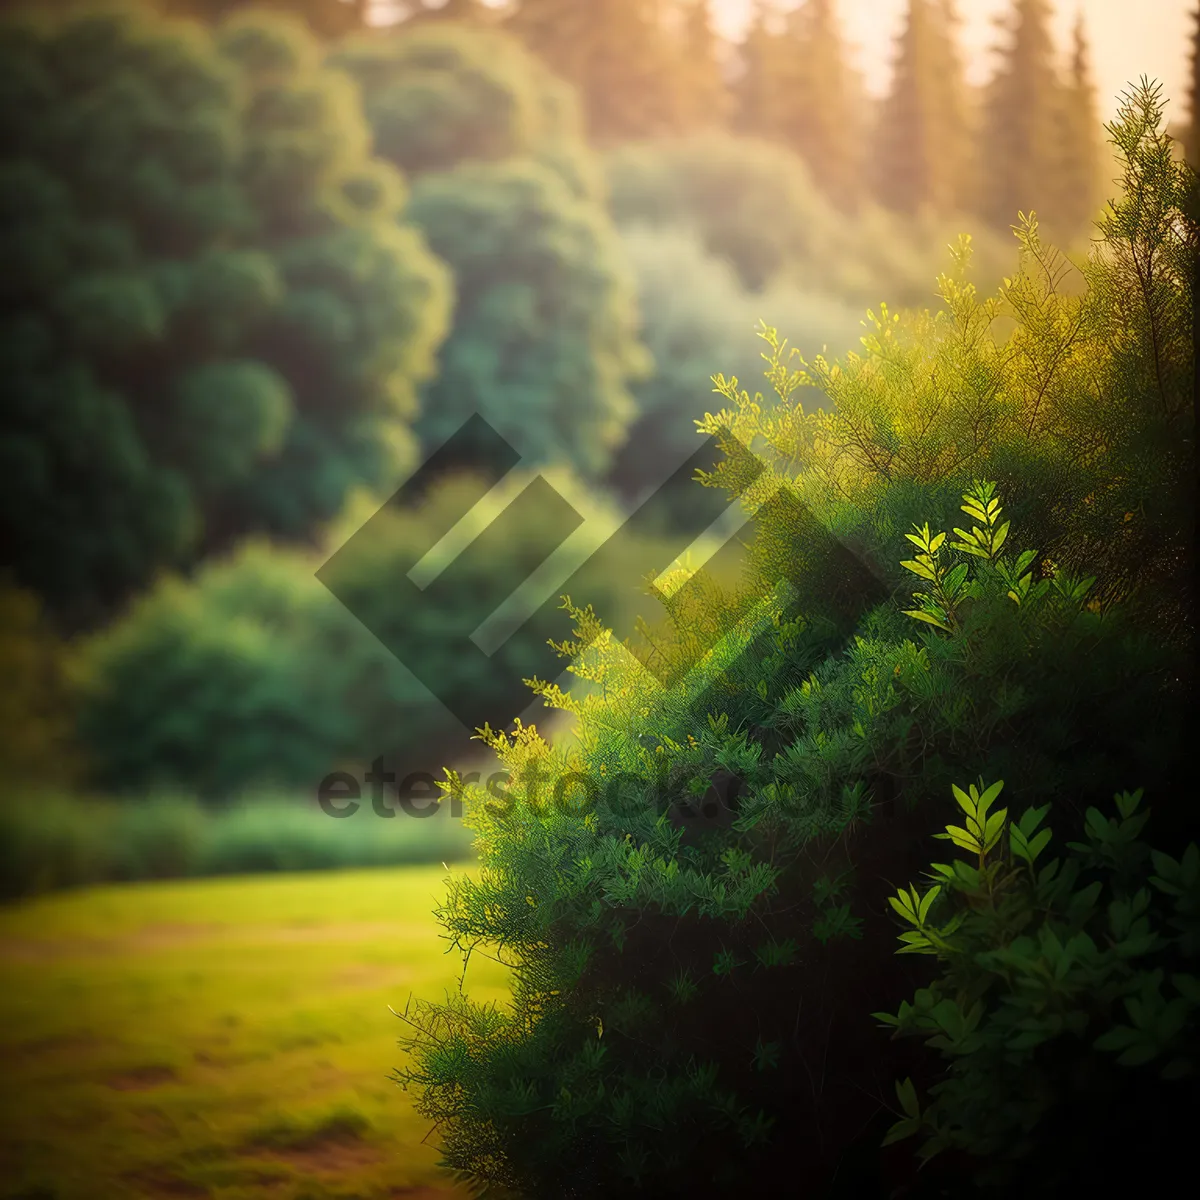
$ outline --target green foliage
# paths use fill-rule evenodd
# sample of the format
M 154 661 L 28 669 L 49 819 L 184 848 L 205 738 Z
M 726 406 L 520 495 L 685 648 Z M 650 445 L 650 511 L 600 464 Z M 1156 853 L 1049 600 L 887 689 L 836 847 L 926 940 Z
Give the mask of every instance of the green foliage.
M 418 819 L 401 813 L 391 821 L 377 818 L 368 804 L 352 817 L 335 820 L 317 807 L 312 797 L 256 795 L 217 810 L 187 795 L 163 793 L 127 802 L 65 796 L 30 784 L 13 788 L 0 811 L 0 895 L 5 899 L 23 898 L 47 892 L 114 882 L 470 861 L 470 834 L 448 812 Z
M 629 144 L 608 154 L 613 214 L 619 223 L 693 228 L 709 253 L 732 263 L 744 287 L 757 292 L 777 283 L 840 298 L 843 303 L 875 304 L 883 294 L 899 304 L 926 303 L 950 233 L 943 219 L 931 214 L 911 221 L 865 205 L 852 217 L 839 213 L 823 196 L 803 160 L 786 148 L 746 136 L 711 134 L 668 141 Z M 1012 253 L 1003 240 L 987 234 L 979 240 L 979 267 L 982 278 L 997 280 L 1009 270 Z
M 734 496 L 755 519 L 739 564 L 673 571 L 666 620 L 621 643 L 592 608 L 570 605 L 577 636 L 561 646 L 582 688 L 534 680 L 534 693 L 575 717 L 575 740 L 548 742 L 529 726 L 486 736 L 512 777 L 499 796 L 448 775 L 479 838 L 480 876 L 454 882 L 438 915 L 455 950 L 498 958 L 514 971 L 511 1006 L 481 1006 L 462 994 L 405 1009 L 407 1065 L 397 1073 L 437 1128 L 445 1163 L 471 1181 L 540 1197 L 741 1195 L 748 1173 L 760 1187 L 820 1196 L 840 1168 L 872 1158 L 863 1142 L 878 1065 L 898 1065 L 862 1019 L 886 996 L 911 994 L 914 981 L 880 917 L 890 895 L 926 929 L 951 881 L 933 899 L 883 883 L 915 871 L 912 851 L 934 805 L 962 778 L 1000 779 L 1092 842 L 1118 873 L 1136 869 L 1126 834 L 1089 815 L 1120 778 L 1160 792 L 1181 784 L 1190 630 L 1174 605 L 1186 592 L 1178 467 L 1150 456 L 1175 442 L 1180 466 L 1191 457 L 1183 372 L 1194 362 L 1183 317 L 1191 298 L 1173 258 L 1195 236 L 1175 195 L 1184 178 L 1161 166 L 1151 98 L 1144 91 L 1115 128 L 1128 162 L 1127 189 L 1088 269 L 1088 293 L 1063 294 L 1053 258 L 1027 225 L 1022 263 L 997 300 L 982 301 L 961 279 L 943 278 L 944 314 L 877 315 L 858 355 L 799 364 L 772 328 L 763 330 L 772 403 L 717 376 L 728 407 L 703 423 L 725 445 L 725 459 L 701 480 Z M 950 836 L 975 854 L 952 874 L 985 888 L 1007 816 L 983 781 L 958 797 L 965 816 Z M 1045 851 L 1036 821 L 1022 819 L 1017 844 L 1035 857 Z M 1171 855 L 1188 810 L 1164 808 Z M 815 384 L 832 403 L 806 411 L 800 390 Z M 1157 370 L 1138 340 L 1151 323 L 1158 336 Z M 907 1117 L 922 1115 L 915 1086 L 900 1089 Z M 1143 264 L 1142 290 L 1115 292 L 1136 279 L 1129 255 Z M 929 604 L 912 608 L 914 567 Z
M 406 197 L 402 177 L 368 152 L 370 136 L 351 81 L 320 66 L 320 47 L 302 27 L 280 15 L 237 15 L 210 32 L 130 7 L 67 13 L 59 21 L 12 15 L 0 26 L 0 127 L 11 152 L 0 175 L 5 275 L 0 290 L 0 363 L 6 382 L 0 513 L 18 582 L 39 592 L 58 615 L 87 623 L 102 615 L 165 565 L 183 566 L 250 530 L 298 538 L 335 515 L 352 485 L 387 485 L 416 458 L 412 433 L 417 383 L 429 374 L 449 316 L 449 280 L 412 227 L 396 221 Z
M 1141 1076 L 1170 1082 L 1196 1075 L 1200 987 L 1195 964 L 1200 952 L 1200 847 L 1191 842 L 1179 861 L 1138 840 L 1149 814 L 1138 810 L 1143 792 L 1117 794 L 1115 819 L 1092 807 L 1087 810 L 1083 841 L 1068 843 L 1066 858 L 1045 855 L 1053 834 L 1043 823 L 1049 807 L 1029 808 L 1013 822 L 1005 809 L 988 812 L 1004 785 L 998 781 L 984 790 L 953 791 L 966 816 L 966 829 L 949 825 L 941 836 L 967 852 L 969 859 L 933 865 L 929 877 L 937 881 L 919 894 L 914 886 L 889 900 L 909 929 L 900 935 L 904 952 L 936 956 L 941 974 L 893 1013 L 874 1014 L 899 1037 L 921 1037 L 948 1066 L 922 1106 L 910 1079 L 896 1085 L 905 1115 L 888 1133 L 887 1143 L 920 1133 L 922 1161 L 951 1148 L 966 1151 L 980 1162 L 983 1183 L 1012 1186 L 1034 1177 L 1040 1195 L 1081 1181 L 1079 1161 L 1062 1133 L 1067 1124 L 1084 1130 L 1130 1088 L 1145 1096 Z M 1133 1148 L 1142 1156 L 1170 1143 L 1165 1129 L 1182 1094 L 1168 1088 L 1158 1093 L 1154 1114 L 1125 1109 L 1129 1121 L 1155 1139 Z M 1110 1155 L 1106 1171 L 1124 1158 Z
M 635 296 L 614 230 L 604 208 L 598 163 L 586 147 L 575 97 L 512 38 L 499 31 L 429 22 L 411 30 L 349 41 L 331 60 L 360 81 L 378 152 L 416 178 L 408 214 L 454 273 L 456 296 L 453 330 L 441 350 L 436 377 L 423 389 L 419 435 L 430 450 L 446 440 L 478 412 L 533 464 L 566 463 L 587 477 L 603 473 L 635 416 L 628 385 L 648 372 L 649 360 L 637 340 Z
M 530 729 L 490 737 L 513 781 L 503 799 L 449 779 L 446 786 L 466 797 L 468 822 L 478 833 L 483 875 L 454 885 L 439 915 L 461 953 L 498 954 L 517 976 L 511 1016 L 456 1000 L 450 1005 L 418 1004 L 406 1012 L 416 1064 L 398 1076 L 418 1088 L 423 1112 L 448 1130 L 443 1154 L 453 1168 L 533 1194 L 608 1195 L 618 1181 L 604 1163 L 636 1161 L 647 1195 L 726 1168 L 771 1170 L 773 1140 L 755 1150 L 764 1123 L 798 1103 L 794 1089 L 765 1068 L 763 1046 L 774 1045 L 782 1079 L 804 1070 L 810 1042 L 794 1038 L 795 1011 L 771 998 L 793 986 L 819 1004 L 804 982 L 818 969 L 833 971 L 843 947 L 864 944 L 863 972 L 878 969 L 878 935 L 868 943 L 865 917 L 846 874 L 855 857 L 898 837 L 880 818 L 880 800 L 891 789 L 917 808 L 969 762 L 1007 770 L 1039 797 L 1094 796 L 1113 770 L 1128 770 L 1120 740 L 1142 746 L 1136 766 L 1145 770 L 1178 732 L 1155 705 L 1165 664 L 1152 671 L 1149 645 L 1123 629 L 1118 615 L 1090 613 L 1078 593 L 1047 590 L 1018 607 L 986 560 L 978 560 L 971 601 L 948 632 L 909 641 L 894 602 L 869 614 L 852 643 L 842 646 L 799 621 L 777 620 L 747 655 L 748 634 L 728 638 L 681 687 L 656 686 L 604 633 L 571 669 L 594 686 L 582 699 L 541 683 L 534 690 L 578 717 L 578 746 L 552 747 Z M 744 782 L 732 825 L 696 829 L 680 812 L 726 768 Z M 958 841 L 991 849 L 998 835 L 989 791 L 978 802 Z M 583 810 L 547 796 L 548 784 L 578 774 L 598 784 Z M 678 1164 L 667 1166 L 654 1112 L 688 1125 Z M 983 538 L 996 542 L 998 509 L 989 487 L 971 497 L 984 506 Z M 561 1157 L 568 1135 L 589 1147 L 582 1167 Z M 719 1041 L 706 1040 L 694 1011 L 722 1021 Z M 596 632 L 591 614 L 577 611 L 579 650 Z M 756 1013 L 749 1029 L 730 1024 L 731 1006 Z M 835 1008 L 854 995 L 849 977 L 837 977 Z M 586 1050 L 599 1024 L 605 1053 Z M 606 781 L 634 779 L 622 792 Z
M 718 362 L 741 378 L 753 377 L 762 367 L 762 343 L 753 330 L 764 312 L 778 314 L 806 351 L 852 347 L 862 332 L 859 314 L 836 298 L 778 285 L 762 294 L 748 294 L 729 264 L 707 253 L 694 233 L 646 224 L 631 224 L 622 229 L 622 241 L 638 282 L 638 308 L 641 315 L 640 335 L 655 363 L 654 374 L 632 387 L 639 415 L 609 477 L 628 495 L 657 484 L 674 464 L 685 460 L 700 445 L 696 425 L 712 407 L 712 364 Z M 693 505 L 694 497 L 684 496 L 684 504 Z
M 601 177 L 595 158 L 585 145 L 578 98 L 570 86 L 545 67 L 515 39 L 498 30 L 428 22 L 386 33 L 379 31 L 344 40 L 329 56 L 328 64 L 350 74 L 362 89 L 364 111 L 373 133 L 375 151 L 410 176 L 451 169 L 465 162 L 527 158 L 555 168 L 580 196 L 599 196 Z
M 993 478 L 1041 553 L 1075 575 L 1096 574 L 1102 581 L 1099 599 L 1134 598 L 1168 636 L 1186 637 L 1191 621 L 1188 597 L 1191 513 L 1187 487 L 1193 431 L 1192 267 L 1199 239 L 1190 201 L 1193 172 L 1172 158 L 1158 91 L 1148 84 L 1128 94 L 1111 133 L 1125 166 L 1124 194 L 1111 204 L 1081 275 L 1043 240 L 1032 217 L 1019 229 L 1020 269 L 994 296 L 983 298 L 966 278 L 971 241 L 961 240 L 954 272 L 940 277 L 941 312 L 873 312 L 863 351 L 833 363 L 821 357 L 808 364 L 784 347 L 777 370 L 789 380 L 786 400 L 767 413 L 733 381 L 727 381 L 728 408 L 705 422 L 710 433 L 727 426 L 742 445 L 761 438 L 771 466 L 755 486 L 754 497 L 767 496 L 777 480 L 787 480 L 808 509 L 869 544 L 881 538 L 889 548 L 881 563 L 893 562 L 901 535 L 935 494 L 947 506 L 977 477 Z M 736 456 L 712 481 L 735 488 L 745 472 Z M 799 399 L 807 387 L 818 389 L 828 402 L 808 413 Z M 871 513 L 863 527 L 854 512 Z
M 576 198 L 550 169 L 521 161 L 463 166 L 447 173 L 422 177 L 415 186 L 410 212 L 436 251 L 454 266 L 458 291 L 454 331 L 442 350 L 437 378 L 424 389 L 424 411 L 417 429 L 429 445 L 441 444 L 474 413 L 479 413 L 532 464 L 566 463 L 588 478 L 603 473 L 636 415 L 628 384 L 649 371 L 648 357 L 636 338 L 637 319 L 634 289 L 623 264 L 615 231 L 598 204 Z
M 0 676 L 5 682 L 0 702 L 0 784 L 7 788 L 15 781 L 35 777 L 47 783 L 67 784 L 78 774 L 81 765 L 72 742 L 72 700 L 69 676 L 69 650 L 48 623 L 36 595 L 8 585 L 0 588 Z
M 485 671 L 445 631 L 476 628 L 480 596 L 495 596 L 499 607 L 484 631 L 499 640 L 545 601 L 554 599 L 559 581 L 584 562 L 580 582 L 617 622 L 631 625 L 640 598 L 584 561 L 619 524 L 619 513 L 600 504 L 569 474 L 550 473 L 550 483 L 587 522 L 552 558 L 562 533 L 553 513 L 540 509 L 507 534 L 496 555 L 465 555 L 455 566 L 459 578 L 445 602 L 419 608 L 397 603 L 393 583 L 419 561 L 421 572 L 437 573 L 463 548 L 444 536 L 469 511 L 454 536 L 461 545 L 483 532 L 532 480 L 521 470 L 473 507 L 482 482 L 469 476 L 448 475 L 414 507 L 390 509 L 370 524 L 370 548 L 339 575 L 339 601 L 315 575 L 323 560 L 373 513 L 374 503 L 364 497 L 325 538 L 323 552 L 288 552 L 255 543 L 205 565 L 191 580 L 164 579 L 111 626 L 82 643 L 79 666 L 80 734 L 99 786 L 124 792 L 167 786 L 219 798 L 255 785 L 315 789 L 325 774 L 345 766 L 360 778 L 377 756 L 386 755 L 411 769 L 436 773 L 442 752 L 460 753 L 464 730 L 410 670 L 438 682 L 437 693 L 451 702 L 474 696 L 501 707 L 517 687 L 518 710 L 529 701 L 518 681 L 536 673 L 548 650 L 526 632 L 502 642 Z M 669 563 L 673 552 L 653 541 L 641 549 L 648 559 Z

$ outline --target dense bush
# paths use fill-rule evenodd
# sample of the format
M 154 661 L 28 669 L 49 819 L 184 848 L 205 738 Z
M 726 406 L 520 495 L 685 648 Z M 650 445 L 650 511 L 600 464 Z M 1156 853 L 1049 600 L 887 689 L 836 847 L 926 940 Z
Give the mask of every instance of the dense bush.
M 420 819 L 400 813 L 391 820 L 377 818 L 369 807 L 345 819 L 335 819 L 320 810 L 311 797 L 258 797 L 216 810 L 184 795 L 157 795 L 133 803 L 86 799 L 30 789 L 14 791 L 0 808 L 0 898 L 27 897 L 50 890 L 123 881 L 279 871 L 295 871 L 467 861 L 471 856 L 469 835 L 448 811 Z
M 416 385 L 429 374 L 450 313 L 450 280 L 414 229 L 397 220 L 406 198 L 403 177 L 369 152 L 370 135 L 351 81 L 321 67 L 319 46 L 301 26 L 277 13 L 236 16 L 210 32 L 129 7 L 69 12 L 57 20 L 17 13 L 0 24 L 0 131 L 9 150 L 0 178 L 5 270 L 0 289 L 0 369 L 6 385 L 0 476 L 0 525 L 19 583 L 38 591 L 60 614 L 91 621 L 148 580 L 161 564 L 179 565 L 252 529 L 296 537 L 335 515 L 351 485 L 385 485 L 414 462 Z
M 516 471 L 493 493 L 485 476 L 447 475 L 411 504 L 379 511 L 364 497 L 327 536 L 322 554 L 287 552 L 256 543 L 204 566 L 192 580 L 166 579 L 83 647 L 80 668 L 80 731 L 101 787 L 124 792 L 171 786 L 215 798 L 256 784 L 314 788 L 327 773 L 343 766 L 360 776 L 376 757 L 439 775 L 443 754 L 460 755 L 467 733 L 432 691 L 456 712 L 480 710 L 501 727 L 532 701 L 522 681 L 557 665 L 547 639 L 566 635 L 571 624 L 554 606 L 561 580 L 578 567 L 567 587 L 596 597 L 616 623 L 631 627 L 640 596 L 618 578 L 610 559 L 588 557 L 619 524 L 619 516 L 561 470 L 536 483 L 528 471 Z M 657 571 L 666 568 L 691 538 L 677 546 L 651 537 L 626 548 Z M 397 584 L 418 561 L 428 580 L 446 568 L 424 602 L 416 605 L 397 595 Z M 500 645 L 489 662 L 466 641 L 491 616 L 487 631 L 498 641 L 536 609 L 533 623 Z M 488 537 L 456 558 L 468 540 L 488 529 Z M 353 551 L 331 558 L 353 532 Z M 584 520 L 575 533 L 565 504 Z M 440 540 L 469 512 L 453 539 Z
M 1138 840 L 1150 814 L 1139 810 L 1142 792 L 1118 794 L 1115 819 L 1089 807 L 1081 841 L 1068 843 L 1069 856 L 1050 858 L 1051 829 L 1042 826 L 1049 805 L 1027 809 L 1017 821 L 995 805 L 1004 785 L 953 790 L 966 819 L 938 835 L 968 854 L 949 864 L 933 864 L 928 887 L 902 889 L 889 903 L 907 926 L 901 952 L 936 955 L 944 974 L 892 1013 L 875 1014 L 899 1036 L 922 1037 L 950 1067 L 924 1104 L 909 1078 L 896 1084 L 903 1116 L 888 1134 L 889 1142 L 921 1133 L 923 1160 L 958 1148 L 981 1164 L 979 1182 L 998 1194 L 1061 1195 L 1064 1189 L 1113 1190 L 1123 1178 L 1142 1177 L 1147 1161 L 1163 1172 L 1185 1169 L 1191 1151 L 1181 1127 L 1194 1107 L 1200 1035 L 1200 847 L 1192 841 L 1178 861 Z M 1102 1149 L 1097 1139 L 1118 1111 L 1122 1135 Z M 1053 1157 L 1032 1157 L 1044 1146 L 1053 1147 Z
M 879 1150 L 894 1076 L 918 1075 L 919 1059 L 872 1029 L 870 1015 L 924 984 L 894 953 L 887 898 L 920 868 L 919 843 L 950 786 L 981 773 L 1055 809 L 1055 827 L 1077 837 L 1115 786 L 1140 786 L 1157 799 L 1161 846 L 1178 854 L 1188 819 L 1182 739 L 1191 687 L 1186 477 L 1193 465 L 1191 306 L 1196 229 L 1182 201 L 1190 179 L 1157 132 L 1160 110 L 1148 90 L 1130 98 L 1112 132 L 1126 160 L 1125 195 L 1111 208 L 1082 289 L 1064 287 L 1058 263 L 1026 225 L 1022 266 L 993 302 L 953 277 L 942 279 L 943 314 L 879 315 L 861 354 L 799 368 L 768 329 L 773 405 L 724 385 L 730 408 L 707 423 L 728 454 L 710 477 L 758 514 L 741 589 L 695 577 L 672 601 L 673 624 L 626 648 L 578 608 L 574 669 L 593 689 L 581 697 L 544 683 L 535 690 L 577 717 L 577 743 L 551 745 L 527 727 L 492 739 L 514 781 L 508 795 L 462 786 L 483 864 L 479 878 L 454 882 L 439 917 L 466 959 L 478 949 L 511 964 L 515 977 L 512 1008 L 482 1007 L 461 996 L 408 1009 L 410 1065 L 397 1073 L 438 1127 L 446 1163 L 473 1179 L 528 1197 L 741 1194 L 746 1185 L 807 1195 L 889 1194 L 899 1166 Z M 803 383 L 817 383 L 831 403 L 810 414 L 796 400 Z
M 802 160 L 782 148 L 750 138 L 708 135 L 659 143 L 630 144 L 611 152 L 607 160 L 612 212 L 620 225 L 642 222 L 663 226 L 692 226 L 709 252 L 732 263 L 744 287 L 757 291 L 781 281 L 854 304 L 877 304 L 882 296 L 899 305 L 927 305 L 932 298 L 933 282 L 953 225 L 933 218 L 907 219 L 866 207 L 852 219 L 828 205 Z M 1008 241 L 990 234 L 979 241 L 979 276 L 990 283 L 1010 271 L 1014 254 Z
M 585 476 L 601 475 L 636 415 L 628 384 L 648 372 L 650 364 L 638 340 L 634 288 L 602 195 L 603 172 L 584 140 L 575 96 L 507 34 L 453 24 L 425 24 L 347 43 L 331 60 L 359 80 L 378 151 L 415 179 L 409 215 L 455 275 L 457 296 L 452 333 L 441 349 L 437 375 L 423 390 L 419 434 L 430 449 L 443 443 L 477 412 L 519 450 L 528 465 L 567 464 Z

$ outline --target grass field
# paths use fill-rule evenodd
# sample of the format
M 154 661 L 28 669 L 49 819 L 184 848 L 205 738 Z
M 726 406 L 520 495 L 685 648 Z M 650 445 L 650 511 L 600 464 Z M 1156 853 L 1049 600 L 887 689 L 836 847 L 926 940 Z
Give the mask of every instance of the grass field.
M 457 984 L 461 959 L 446 952 L 430 910 L 442 896 L 447 869 L 441 866 L 112 886 L 66 893 L 0 909 L 0 1060 L 6 1084 L 0 1104 L 0 1196 L 28 1200 L 105 1200 L 109 1197 L 270 1197 L 274 1200 L 456 1196 L 437 1171 L 435 1149 L 421 1143 L 429 1127 L 387 1075 L 402 1059 L 395 1040 L 403 1030 L 387 1006 L 401 1008 L 410 994 L 435 998 Z M 481 959 L 467 976 L 471 994 L 483 1000 L 507 996 L 501 967 Z

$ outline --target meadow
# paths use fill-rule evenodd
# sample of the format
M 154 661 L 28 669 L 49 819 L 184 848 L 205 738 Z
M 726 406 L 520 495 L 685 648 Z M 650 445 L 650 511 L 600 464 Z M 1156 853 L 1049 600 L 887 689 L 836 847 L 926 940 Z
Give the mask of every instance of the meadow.
M 459 959 L 446 951 L 432 913 L 449 869 L 441 866 L 124 884 L 57 894 L 0 909 L 0 1050 L 8 1083 L 0 1106 L 0 1195 L 13 1200 L 95 1200 L 131 1196 L 367 1200 L 461 1195 L 438 1170 L 433 1146 L 421 1144 L 430 1127 L 387 1074 L 402 1058 L 394 1043 L 402 1028 L 387 1006 L 401 1010 L 410 994 L 436 1000 L 460 978 Z M 502 967 L 481 958 L 471 964 L 468 982 L 475 996 L 506 997 Z

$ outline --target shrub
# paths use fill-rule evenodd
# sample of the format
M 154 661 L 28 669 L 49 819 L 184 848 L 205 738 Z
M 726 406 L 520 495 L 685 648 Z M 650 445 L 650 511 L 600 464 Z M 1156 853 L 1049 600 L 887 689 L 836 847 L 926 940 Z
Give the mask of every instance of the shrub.
M 471 1179 L 534 1198 L 742 1193 L 746 1182 L 818 1196 L 833 1186 L 885 1194 L 895 1183 L 871 1128 L 892 1078 L 914 1073 L 914 1056 L 874 1035 L 867 1015 L 921 985 L 889 948 L 888 880 L 911 877 L 932 806 L 960 778 L 1003 778 L 1034 803 L 1052 801 L 1073 835 L 1119 779 L 1168 797 L 1183 780 L 1181 738 L 1191 680 L 1181 662 L 1192 636 L 1181 615 L 1184 509 L 1177 490 L 1190 457 L 1190 282 L 1177 265 L 1195 233 L 1178 201 L 1183 178 L 1161 160 L 1152 93 L 1140 92 L 1114 128 L 1127 153 L 1127 188 L 1089 268 L 1093 289 L 1069 297 L 1027 223 L 1023 266 L 1003 291 L 1016 329 L 1001 337 L 991 328 L 1001 310 L 955 279 L 943 279 L 944 315 L 880 313 L 860 355 L 799 366 L 767 329 L 772 406 L 720 380 L 731 407 L 705 424 L 726 445 L 726 457 L 705 480 L 735 494 L 756 517 L 741 580 L 694 574 L 673 594 L 667 623 L 621 645 L 592 610 L 574 607 L 578 636 L 562 646 L 589 692 L 570 694 L 543 680 L 534 690 L 577 718 L 576 744 L 550 744 L 527 726 L 491 738 L 513 778 L 509 792 L 489 795 L 449 774 L 446 789 L 464 794 L 482 861 L 479 878 L 454 882 L 438 916 L 465 959 L 478 950 L 513 966 L 512 1006 L 481 1006 L 460 995 L 405 1010 L 409 1065 L 396 1074 L 439 1128 L 445 1162 Z M 1115 298 L 1134 260 L 1152 264 L 1150 286 Z M 831 403 L 810 414 L 795 399 L 803 382 L 819 384 Z M 1188 811 L 1163 806 L 1172 854 Z M 1178 456 L 1141 465 L 1176 437 Z M 1159 368 L 1144 358 L 1148 336 L 1159 348 Z
M 207 565 L 191 580 L 165 579 L 110 627 L 82 644 L 79 664 L 80 732 L 99 787 L 127 793 L 173 787 L 214 799 L 254 787 L 315 787 L 326 774 L 344 766 L 361 777 L 377 756 L 401 770 L 433 771 L 442 754 L 461 757 L 476 720 L 463 727 L 454 713 L 479 710 L 502 727 L 532 702 L 524 681 L 557 665 L 547 639 L 567 633 L 570 622 L 553 607 L 560 579 L 574 568 L 580 573 L 569 585 L 612 600 L 612 618 L 631 627 L 639 596 L 624 589 L 611 560 L 589 556 L 620 523 L 618 513 L 565 472 L 549 472 L 539 484 L 525 471 L 515 471 L 492 492 L 490 476 L 446 475 L 410 504 L 378 510 L 365 496 L 326 537 L 326 554 L 287 552 L 254 543 Z M 626 538 L 627 553 L 662 568 L 681 550 L 662 537 Z M 443 579 L 420 604 L 398 600 L 396 586 L 417 562 L 425 574 Z M 487 659 L 468 640 L 479 627 L 498 645 Z M 564 542 L 573 529 L 551 487 L 585 523 Z M 487 528 L 484 543 L 460 551 Z
M 1068 843 L 1066 857 L 1048 857 L 1051 832 L 1043 823 L 1050 806 L 1030 807 L 1015 821 L 1004 808 L 992 810 L 1004 783 L 983 786 L 952 790 L 966 818 L 939 835 L 969 855 L 931 868 L 931 886 L 901 890 L 889 903 L 907 926 L 900 952 L 935 955 L 942 973 L 895 1014 L 875 1014 L 899 1036 L 923 1038 L 947 1067 L 923 1104 L 910 1078 L 896 1085 L 904 1115 L 888 1134 L 889 1142 L 920 1133 L 922 1160 L 947 1150 L 965 1151 L 980 1164 L 980 1183 L 1008 1195 L 1013 1187 L 1051 1197 L 1068 1187 L 1114 1186 L 1120 1167 L 1142 1174 L 1148 1161 L 1165 1171 L 1173 1160 L 1182 1170 L 1189 1151 L 1179 1140 L 1181 1114 L 1194 1110 L 1200 1006 L 1200 847 L 1191 842 L 1179 861 L 1138 839 L 1150 813 L 1139 810 L 1143 792 L 1117 794 L 1115 818 L 1089 807 L 1081 840 Z M 1097 1135 L 1121 1112 L 1117 1144 L 1101 1147 Z

